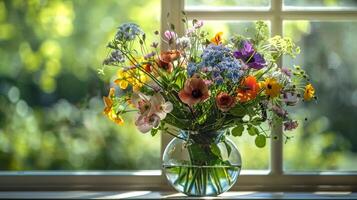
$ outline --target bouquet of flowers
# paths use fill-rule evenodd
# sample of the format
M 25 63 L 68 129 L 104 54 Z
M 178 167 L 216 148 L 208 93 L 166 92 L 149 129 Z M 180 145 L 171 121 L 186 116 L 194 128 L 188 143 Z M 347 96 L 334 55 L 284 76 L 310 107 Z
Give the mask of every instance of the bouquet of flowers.
M 309 77 L 300 66 L 282 67 L 277 64 L 279 59 L 284 55 L 295 57 L 300 51 L 290 38 L 278 36 L 269 37 L 269 28 L 264 22 L 258 21 L 255 26 L 255 36 L 250 38 L 240 35 L 235 35 L 228 39 L 224 37 L 224 33 L 218 32 L 212 38 L 203 28 L 203 22 L 198 20 L 189 21 L 184 17 L 186 31 L 183 36 L 179 36 L 171 24 L 165 33 L 154 32 L 158 40 L 147 45 L 146 35 L 140 27 L 132 22 L 124 24 L 119 27 L 114 39 L 107 45 L 112 51 L 104 61 L 104 65 L 114 66 L 118 68 L 114 83 L 122 91 L 117 95 L 114 88 L 110 89 L 108 96 L 103 98 L 105 105 L 104 114 L 110 119 L 119 125 L 123 124 L 123 115 L 129 112 L 136 112 L 135 124 L 142 133 L 157 134 L 160 129 L 163 134 L 169 134 L 181 140 L 189 152 L 189 159 L 179 165 L 192 165 L 196 166 L 211 165 L 233 165 L 229 158 L 233 148 L 226 141 L 226 135 L 241 136 L 244 130 L 255 138 L 256 147 L 265 147 L 266 139 L 271 137 L 270 133 L 261 127 L 262 122 L 267 122 L 270 126 L 276 122 L 281 122 L 285 131 L 293 130 L 298 126 L 298 122 L 290 117 L 286 107 L 295 105 L 300 101 L 308 101 L 315 98 L 315 92 L 313 87 L 309 82 Z M 208 194 L 207 182 L 201 180 L 209 179 L 213 184 L 211 190 L 215 189 L 217 195 L 224 190 L 216 180 L 222 177 L 219 172 L 207 178 L 203 169 L 195 174 L 186 171 L 187 177 L 195 177 L 193 182 L 179 183 L 186 180 L 180 167 L 180 172 L 174 171 L 177 175 L 175 181 L 182 185 L 181 191 L 191 195 L 193 191 L 207 190 L 203 194 Z M 159 50 L 160 34 L 163 42 L 167 43 L 168 50 Z M 284 134 L 285 139 L 291 138 Z M 226 145 L 221 146 L 220 142 Z

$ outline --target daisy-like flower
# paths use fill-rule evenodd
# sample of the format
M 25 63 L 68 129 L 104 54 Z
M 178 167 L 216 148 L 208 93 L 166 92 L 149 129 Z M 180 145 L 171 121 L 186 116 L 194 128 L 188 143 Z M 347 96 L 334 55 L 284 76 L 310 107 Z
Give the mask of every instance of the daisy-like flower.
M 115 89 L 111 87 L 109 93 L 107 97 L 104 96 L 103 99 L 105 106 L 104 111 L 103 109 L 103 114 L 107 116 L 108 118 L 114 122 L 119 125 L 121 125 L 125 122 L 124 121 L 120 115 L 115 111 L 114 107 L 114 103 L 113 99 L 115 96 Z
M 223 32 L 220 32 L 216 33 L 216 34 L 211 40 L 212 43 L 216 45 L 222 44 L 222 38 Z
M 268 78 L 264 81 L 264 85 L 265 93 L 268 97 L 272 98 L 276 97 L 280 95 L 282 89 L 282 85 L 278 83 L 278 81 L 274 78 Z
M 246 102 L 255 98 L 257 95 L 260 89 L 259 83 L 257 83 L 256 78 L 253 76 L 246 76 L 248 77 L 244 78 L 239 88 L 238 87 L 237 95 L 238 101 L 242 102 Z
M 304 100 L 308 101 L 312 99 L 313 97 L 314 99 L 315 91 L 315 90 L 313 86 L 312 87 L 312 83 L 311 85 L 310 83 L 305 86 L 304 96 Z
M 203 79 L 194 77 L 193 78 L 187 79 L 185 83 L 184 88 L 178 93 L 179 97 L 182 102 L 191 106 L 198 103 L 205 101 L 209 96 L 209 92 L 208 87 Z
M 232 108 L 235 104 L 235 99 L 227 93 L 225 92 L 220 92 L 216 97 L 216 104 L 219 109 L 224 112 L 226 112 Z

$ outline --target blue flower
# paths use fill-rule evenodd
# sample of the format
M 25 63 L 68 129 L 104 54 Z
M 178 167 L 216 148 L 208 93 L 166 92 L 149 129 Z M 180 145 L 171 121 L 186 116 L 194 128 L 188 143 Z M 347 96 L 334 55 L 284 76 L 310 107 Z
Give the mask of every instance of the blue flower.
M 212 68 L 212 78 L 216 83 L 223 82 L 223 77 L 227 77 L 234 82 L 238 82 L 239 79 L 243 74 L 241 67 L 241 63 L 234 57 L 230 49 L 222 45 L 209 45 L 203 52 L 201 56 L 201 61 L 195 70 L 198 70 L 198 67 L 202 71 L 208 68 Z
M 123 54 L 119 50 L 115 50 L 113 51 L 112 51 L 110 56 L 103 61 L 103 64 L 106 65 L 111 65 L 119 63 L 121 63 L 125 62 L 125 58 Z
M 137 24 L 133 23 L 125 23 L 118 27 L 118 30 L 116 35 L 116 39 L 126 42 L 126 41 L 130 41 L 134 40 L 136 36 L 143 35 L 144 33 L 140 27 Z
M 191 77 L 196 71 L 197 73 L 197 65 L 195 63 L 191 62 L 189 62 L 187 66 L 187 72 L 189 77 Z

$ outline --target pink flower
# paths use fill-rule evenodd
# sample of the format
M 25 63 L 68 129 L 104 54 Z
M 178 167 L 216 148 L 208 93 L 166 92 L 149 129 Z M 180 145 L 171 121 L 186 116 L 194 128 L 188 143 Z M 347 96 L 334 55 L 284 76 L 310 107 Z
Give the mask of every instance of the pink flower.
M 194 28 L 196 28 L 197 29 L 202 27 L 203 25 L 203 21 L 199 20 L 195 22 L 197 23 L 194 24 Z
M 135 121 L 135 125 L 136 125 L 140 132 L 145 133 L 149 132 L 152 128 L 158 127 L 158 126 L 160 123 L 160 117 L 158 115 L 154 114 L 153 115 L 147 116 L 143 115 L 139 115 Z
M 175 32 L 167 30 L 167 31 L 164 32 L 164 36 L 165 36 L 167 40 L 173 40 L 177 38 L 177 34 Z
M 171 102 L 167 101 L 167 103 L 164 98 L 160 93 L 157 93 L 153 95 L 150 100 L 151 108 L 151 109 L 148 115 L 152 115 L 154 114 L 158 116 L 162 120 L 166 118 L 167 113 L 169 113 L 173 110 L 173 106 Z
M 185 83 L 184 88 L 178 93 L 179 97 L 182 102 L 191 106 L 200 102 L 202 102 L 206 100 L 209 96 L 209 92 L 208 87 L 204 81 L 203 79 L 194 77 L 193 78 L 187 79 Z

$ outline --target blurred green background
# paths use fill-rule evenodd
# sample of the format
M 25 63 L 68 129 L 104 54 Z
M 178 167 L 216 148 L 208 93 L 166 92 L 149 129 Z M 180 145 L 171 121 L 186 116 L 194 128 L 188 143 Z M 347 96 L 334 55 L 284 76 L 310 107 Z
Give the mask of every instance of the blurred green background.
M 117 126 L 102 115 L 103 104 L 101 98 L 106 95 L 115 69 L 105 68 L 105 76 L 97 74 L 102 62 L 108 53 L 105 45 L 115 33 L 117 27 L 120 23 L 131 21 L 140 24 L 149 36 L 160 27 L 160 0 L 75 0 L 0 0 L 0 170 L 97 170 L 160 169 L 160 135 L 153 137 L 138 132 L 133 125 L 132 118 L 128 117 L 124 126 Z M 355 54 L 357 46 L 357 22 L 335 22 L 285 21 L 284 26 L 284 34 L 293 38 L 302 47 L 302 54 L 293 62 L 288 58 L 284 58 L 284 66 L 290 66 L 294 63 L 299 64 L 305 68 L 311 76 L 319 97 L 318 103 L 303 104 L 294 113 L 300 121 L 300 127 L 296 131 L 285 134 L 295 137 L 284 146 L 284 167 L 288 170 L 357 170 L 357 133 L 354 124 L 357 119 L 357 60 Z M 263 149 L 255 148 L 254 139 L 245 133 L 241 138 L 233 138 L 242 154 L 244 169 L 269 169 L 269 146 Z M 250 21 L 206 21 L 206 28 L 212 35 L 220 30 L 226 33 L 235 32 L 249 35 L 254 22 Z M 243 1 L 187 0 L 187 6 L 207 5 L 266 6 L 271 5 L 268 0 Z M 311 1 L 284 1 L 289 6 L 302 6 L 306 5 L 319 6 L 357 6 L 356 1 L 346 1 L 345 5 L 341 1 L 322 0 L 307 3 Z
M 113 36 L 120 23 L 131 21 L 140 24 L 149 33 L 159 29 L 160 7 L 159 0 L 139 0 L 135 1 L 125 0 L 78 0 L 74 1 L 66 0 L 0 0 L 0 151 L 0 170 L 48 170 L 141 169 L 158 169 L 160 165 L 160 135 L 153 137 L 139 133 L 134 126 L 130 117 L 126 121 L 125 126 L 119 127 L 110 121 L 102 115 L 103 106 L 102 97 L 108 93 L 110 76 L 115 74 L 113 70 L 106 70 L 106 76 L 98 75 L 98 70 L 107 54 L 106 44 Z

